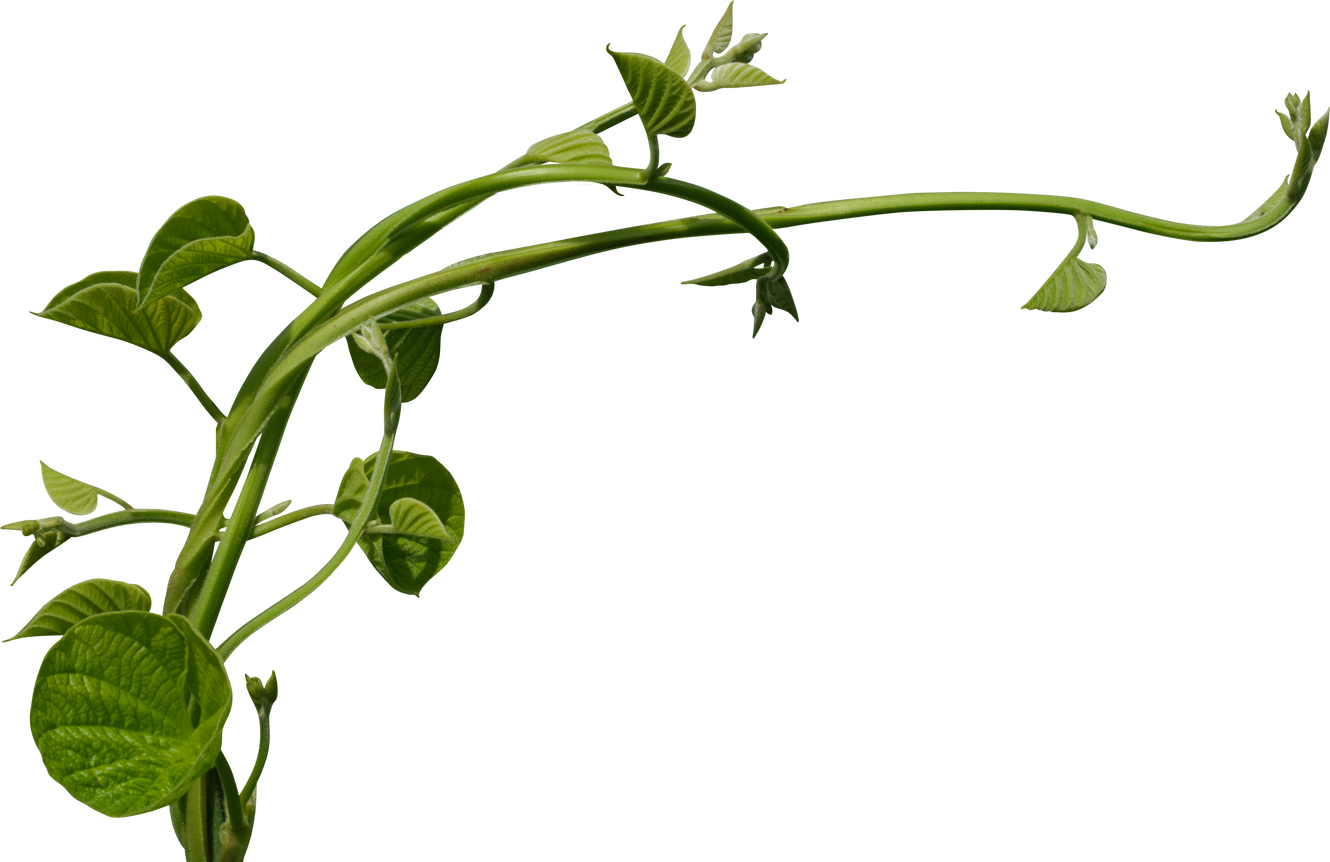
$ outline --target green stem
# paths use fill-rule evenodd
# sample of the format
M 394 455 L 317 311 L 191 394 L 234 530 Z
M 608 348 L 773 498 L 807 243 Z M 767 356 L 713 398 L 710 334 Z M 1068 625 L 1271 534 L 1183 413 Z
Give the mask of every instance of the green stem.
M 220 423 L 224 422 L 226 417 L 207 394 L 197 380 L 174 354 L 169 351 L 161 355 L 186 384 L 215 422 Z
M 297 375 L 279 401 L 275 411 L 263 430 L 254 454 L 254 459 L 236 502 L 234 510 L 219 544 L 196 601 L 189 614 L 190 620 L 205 638 L 210 637 L 233 574 L 252 531 L 264 491 L 288 421 L 309 367 L 307 364 L 303 372 Z
M 489 303 L 495 301 L 495 293 L 497 286 L 492 282 L 480 282 L 480 290 L 476 290 L 476 295 L 456 308 L 411 321 L 405 321 L 398 323 L 379 323 L 379 329 L 390 334 L 392 330 L 413 329 L 420 326 L 449 326 L 469 320 L 489 307 Z
M 319 298 L 323 296 L 323 287 L 304 270 L 285 261 L 269 251 L 254 249 L 250 254 L 250 258 L 265 269 L 282 276 L 282 280 L 309 297 Z
M 232 862 L 240 858 L 249 850 L 251 835 L 250 822 L 246 815 L 246 803 L 249 799 L 243 798 L 237 784 L 234 767 L 224 748 L 213 768 L 217 774 L 217 783 L 222 789 L 222 798 L 225 803 L 226 819 L 215 826 L 221 839 L 222 852 L 216 862 Z
M 124 525 L 156 523 L 177 525 L 184 527 L 192 526 L 195 516 L 190 513 L 171 510 L 149 509 L 129 509 L 80 522 L 72 522 L 60 517 L 32 523 L 46 530 L 55 530 L 71 537 L 80 537 Z M 330 503 L 298 509 L 256 524 L 251 531 L 249 539 L 254 539 L 289 525 L 315 516 L 333 514 L 333 507 Z M 224 531 L 213 535 L 215 540 L 226 535 Z M 10 527 L 17 528 L 26 522 L 18 522 Z
M 392 411 L 379 436 L 379 447 L 376 451 L 374 474 L 358 511 L 323 564 L 303 580 L 230 631 L 217 645 L 217 650 L 228 665 L 237 652 L 255 636 L 297 607 L 323 588 L 350 558 L 364 530 L 378 511 L 379 492 L 383 490 L 383 483 L 388 473 L 387 465 L 402 429 L 402 409 Z M 392 387 L 384 387 L 383 403 L 385 411 Z
M 207 827 L 207 774 L 201 776 L 191 785 L 186 797 L 185 842 L 186 862 L 210 862 L 211 836 Z
M 256 788 L 258 780 L 266 764 L 270 745 L 270 717 L 268 709 L 261 707 L 258 711 L 259 727 L 259 745 L 255 763 L 247 782 L 240 794 L 240 802 L 242 807 L 248 805 Z
M 643 181 L 649 182 L 657 177 L 659 166 L 660 149 L 658 136 L 653 134 L 647 133 L 649 148 L 649 159 L 647 167 L 643 173 Z
M 584 130 L 599 134 L 637 115 L 636 107 L 633 102 L 629 102 L 580 126 L 577 130 Z
M 801 225 L 892 213 L 975 210 L 996 211 L 1027 211 L 1072 214 L 1082 213 L 1098 221 L 1169 238 L 1201 242 L 1238 240 L 1256 235 L 1274 227 L 1292 211 L 1294 205 L 1285 199 L 1262 217 L 1226 225 L 1206 226 L 1164 220 L 1084 199 L 1060 196 L 1005 193 L 963 193 L 901 194 L 821 202 L 777 211 L 763 217 L 766 222 L 777 229 Z

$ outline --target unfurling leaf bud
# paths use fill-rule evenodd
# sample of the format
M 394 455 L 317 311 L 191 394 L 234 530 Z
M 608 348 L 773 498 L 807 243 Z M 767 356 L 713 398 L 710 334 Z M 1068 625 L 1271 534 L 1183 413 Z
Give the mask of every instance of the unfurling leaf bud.
M 748 33 L 744 36 L 734 48 L 734 61 L 740 63 L 750 63 L 755 55 L 761 48 L 763 39 L 767 34 Z

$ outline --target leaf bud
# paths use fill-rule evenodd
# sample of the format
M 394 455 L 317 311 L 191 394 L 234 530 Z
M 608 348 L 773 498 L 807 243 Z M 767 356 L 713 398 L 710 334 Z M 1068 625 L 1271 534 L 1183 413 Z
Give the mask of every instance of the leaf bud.
M 751 62 L 755 54 L 762 48 L 762 40 L 766 34 L 749 33 L 745 35 L 735 47 L 734 62 L 747 63 Z

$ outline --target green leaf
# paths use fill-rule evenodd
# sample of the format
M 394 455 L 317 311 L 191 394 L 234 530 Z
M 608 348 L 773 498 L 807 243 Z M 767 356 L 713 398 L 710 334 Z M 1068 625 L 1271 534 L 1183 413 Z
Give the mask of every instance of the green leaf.
M 1283 196 L 1289 187 L 1289 181 L 1293 176 L 1292 170 L 1284 170 L 1283 175 L 1266 196 L 1263 198 L 1238 221 L 1243 222 L 1260 218 L 1275 208 L 1283 204 Z
M 133 508 L 116 496 L 96 487 L 72 478 L 51 468 L 43 462 L 40 462 L 43 482 L 48 495 L 54 503 L 62 509 L 72 514 L 85 515 L 95 511 L 98 495 L 104 496 L 128 509 Z
M 725 269 L 693 280 L 682 282 L 684 284 L 695 284 L 705 286 L 718 286 L 742 283 L 756 279 L 765 272 L 772 259 L 770 253 L 764 253 Z
M 135 290 L 136 274 L 126 271 L 107 271 L 95 273 L 57 293 L 38 316 L 130 343 L 162 356 L 196 327 L 202 316 L 197 304 L 189 294 L 182 290 L 149 308 L 138 309 L 138 295 Z
M 70 627 L 44 658 L 34 688 L 30 718 L 32 734 L 49 774 L 77 799 L 100 813 L 114 817 L 132 816 L 159 808 L 184 795 L 192 783 L 212 767 L 221 749 L 222 728 L 231 707 L 232 695 L 227 673 L 218 654 L 183 616 L 161 616 L 140 610 L 124 610 L 88 617 Z M 198 720 L 190 720 L 190 699 L 198 711 Z
M 463 538 L 464 508 L 460 492 L 451 474 L 434 458 L 396 450 L 391 456 L 375 514 L 379 525 L 390 525 L 390 531 L 366 533 L 358 543 L 379 574 L 397 591 L 417 596 L 426 583 L 448 563 Z M 333 512 L 348 523 L 353 519 L 368 485 L 366 474 L 373 471 L 377 454 L 364 461 L 354 460 L 342 482 Z M 434 521 L 428 522 L 416 506 L 423 507 Z M 400 501 L 410 501 L 405 506 L 393 507 Z M 419 534 L 407 530 L 425 530 Z
M 778 80 L 756 67 L 742 63 L 730 63 L 717 68 L 711 73 L 710 80 L 701 82 L 695 88 L 700 91 L 711 91 L 722 89 L 782 84 L 785 80 Z
M 552 164 L 561 165 L 614 165 L 614 155 L 609 148 L 609 142 L 603 134 L 598 134 L 588 129 L 569 129 L 537 138 L 521 150 L 521 155 L 513 160 L 511 166 Z M 596 182 L 567 181 L 569 182 L 554 182 L 548 185 L 564 185 L 572 189 L 592 189 Z
M 680 77 L 688 77 L 688 70 L 693 64 L 693 45 L 689 43 L 688 37 L 683 34 L 688 31 L 688 21 L 684 21 L 674 32 L 674 39 L 670 40 L 669 48 L 662 60 L 670 68 L 677 72 Z
M 734 33 L 738 28 L 737 3 L 733 0 L 728 0 L 712 27 L 706 34 L 706 39 L 702 41 L 702 47 L 698 49 L 697 56 L 698 64 L 716 57 L 720 60 L 734 43 Z
M 797 323 L 799 318 L 792 294 L 785 277 L 781 276 L 773 281 L 768 288 L 768 296 L 770 304 L 775 308 L 785 311 L 790 314 Z
M 83 619 L 99 614 L 123 610 L 148 611 L 151 606 L 150 596 L 143 588 L 136 585 L 110 579 L 90 579 L 66 589 L 41 608 L 33 618 L 15 635 L 4 642 L 32 636 L 62 635 L 73 625 Z
M 177 291 L 196 280 L 252 256 L 254 241 L 254 231 L 242 206 L 233 200 L 218 196 L 207 196 L 193 201 L 178 209 L 155 234 L 141 263 L 136 283 L 140 308 Z
M 455 542 L 455 538 L 442 523 L 432 509 L 419 501 L 409 498 L 402 498 L 393 502 L 389 508 L 390 521 L 392 529 L 396 534 L 412 536 L 422 539 L 432 539 Z
M 421 394 L 437 369 L 440 355 L 440 343 L 443 324 L 383 332 L 388 357 L 397 357 L 398 372 L 402 387 L 402 400 L 407 403 Z M 377 389 L 384 389 L 387 382 L 386 370 L 380 358 L 357 343 L 351 335 L 346 340 L 355 369 L 363 382 Z M 441 315 L 439 307 L 429 298 L 423 298 L 376 320 L 380 324 L 414 321 Z
M 35 533 L 33 540 L 20 562 L 17 573 L 11 584 L 12 585 L 41 559 L 70 538 L 69 534 L 56 530 L 44 530 Z
M 1023 308 L 1055 312 L 1069 312 L 1078 310 L 1088 305 L 1101 295 L 1106 285 L 1106 272 L 1102 266 L 1081 261 L 1078 256 L 1086 241 L 1088 233 L 1092 228 L 1091 219 L 1083 214 L 1077 214 L 1078 236 L 1077 243 L 1059 266 Z
M 679 74 L 658 60 L 642 54 L 613 52 L 607 47 L 607 51 L 614 59 L 648 135 L 664 135 L 681 138 L 691 133 L 696 117 L 696 104 L 692 89 Z
M 275 505 L 257 515 L 253 522 L 257 524 L 281 514 L 289 508 L 293 500 L 286 500 Z

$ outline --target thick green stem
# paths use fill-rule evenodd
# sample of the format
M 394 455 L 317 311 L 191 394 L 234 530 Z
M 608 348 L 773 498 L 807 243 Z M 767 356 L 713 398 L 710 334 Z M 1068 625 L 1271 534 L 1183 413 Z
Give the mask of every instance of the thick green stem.
M 378 512 L 378 499 L 388 472 L 388 463 L 402 427 L 402 407 L 390 412 L 384 407 L 388 419 L 379 435 L 379 447 L 375 455 L 375 470 L 359 510 L 323 564 L 303 580 L 230 631 L 216 646 L 227 665 L 242 646 L 248 643 L 253 637 L 297 607 L 323 588 L 350 558 L 364 530 Z M 383 405 L 390 404 L 391 383 L 384 390 Z
M 185 811 L 185 844 L 186 862 L 210 862 L 211 837 L 207 822 L 207 805 L 208 801 L 207 778 L 206 774 L 199 777 L 187 792 Z
M 250 537 L 270 472 L 277 455 L 287 423 L 309 368 L 308 363 L 302 372 L 296 376 L 280 399 L 272 416 L 265 426 L 254 454 L 254 459 L 237 500 L 226 530 L 222 537 L 197 599 L 189 613 L 190 620 L 205 637 L 210 637 L 226 593 L 245 544 Z

